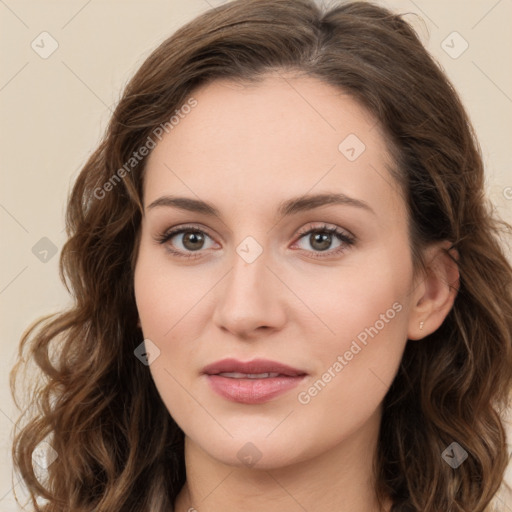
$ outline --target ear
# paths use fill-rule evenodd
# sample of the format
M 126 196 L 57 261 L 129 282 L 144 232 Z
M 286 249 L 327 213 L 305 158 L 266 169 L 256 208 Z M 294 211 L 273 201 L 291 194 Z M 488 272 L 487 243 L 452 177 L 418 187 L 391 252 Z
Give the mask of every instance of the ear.
M 420 339 L 436 331 L 441 325 L 453 306 L 459 287 L 459 272 L 457 263 L 458 259 L 458 252 L 454 249 L 450 249 L 452 244 L 448 241 L 444 241 L 431 246 L 425 251 L 426 273 L 421 276 L 414 289 L 411 311 L 409 319 L 408 338 L 414 340 Z

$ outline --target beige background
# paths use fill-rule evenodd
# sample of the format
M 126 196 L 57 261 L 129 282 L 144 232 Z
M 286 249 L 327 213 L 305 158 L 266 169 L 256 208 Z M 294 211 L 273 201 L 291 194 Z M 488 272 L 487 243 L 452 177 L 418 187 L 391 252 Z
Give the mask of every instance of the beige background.
M 0 510 L 7 512 L 18 510 L 13 498 L 9 458 L 12 422 L 16 415 L 8 389 L 8 372 L 14 362 L 18 341 L 24 328 L 36 317 L 62 308 L 69 300 L 58 277 L 58 253 L 43 262 L 34 255 L 32 248 L 46 236 L 59 251 L 64 242 L 64 204 L 69 189 L 78 171 L 95 147 L 124 84 L 152 50 L 178 27 L 199 13 L 223 2 L 212 0 L 123 1 L 119 0 L 45 1 L 0 0 L 0 28 L 2 64 L 0 68 L 0 114 L 2 166 L 0 196 L 0 217 L 3 245 L 0 255 L 0 303 L 2 318 L 0 377 Z M 512 139 L 512 77 L 510 64 L 512 0 L 445 1 L 441 0 L 389 0 L 380 3 L 400 12 L 418 13 L 421 19 L 411 15 L 407 17 L 417 28 L 424 42 L 449 76 L 460 93 L 478 133 L 486 163 L 489 194 L 500 216 L 512 222 L 512 180 L 510 146 Z M 44 59 L 30 46 L 39 44 L 39 53 L 52 47 L 50 36 L 38 36 L 47 31 L 58 44 L 57 51 Z M 512 484 L 512 472 L 509 465 L 507 480 Z M 459 57 L 453 58 L 464 49 L 467 41 L 468 47 Z M 511 503 L 501 509 L 512 511 Z M 19 492 L 22 486 L 15 481 L 14 485 Z M 46 38 L 43 50 L 40 38 Z

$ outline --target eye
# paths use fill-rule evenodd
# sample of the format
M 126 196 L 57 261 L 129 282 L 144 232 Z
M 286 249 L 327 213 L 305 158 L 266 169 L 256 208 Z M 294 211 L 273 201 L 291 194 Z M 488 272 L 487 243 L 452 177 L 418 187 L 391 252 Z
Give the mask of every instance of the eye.
M 355 243 L 355 237 L 337 227 L 331 227 L 325 224 L 321 226 L 310 228 L 300 232 L 301 236 L 298 241 L 304 240 L 313 248 L 312 256 L 315 258 L 321 258 L 329 256 L 334 256 L 344 252 Z M 328 250 L 336 239 L 340 243 L 334 250 Z M 306 248 L 307 252 L 311 252 L 312 251 Z M 327 256 L 320 254 L 325 252 Z
M 182 226 L 172 230 L 167 231 L 156 237 L 156 241 L 160 244 L 165 244 L 175 238 L 178 240 L 178 251 L 169 246 L 172 244 L 167 244 L 167 250 L 173 254 L 180 257 L 190 258 L 201 257 L 200 251 L 206 247 L 204 247 L 206 238 L 211 239 L 211 237 L 204 231 L 193 226 Z M 197 251 L 197 255 L 193 253 Z

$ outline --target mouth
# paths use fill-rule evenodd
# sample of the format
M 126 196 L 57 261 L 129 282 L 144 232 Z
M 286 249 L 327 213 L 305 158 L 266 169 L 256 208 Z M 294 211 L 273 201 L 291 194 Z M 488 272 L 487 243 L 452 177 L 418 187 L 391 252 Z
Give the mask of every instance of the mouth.
M 305 371 L 273 361 L 260 359 L 244 362 L 233 359 L 226 359 L 212 364 L 205 367 L 202 372 L 206 377 L 212 390 L 224 398 L 235 402 L 247 404 L 258 404 L 266 402 L 296 387 L 307 375 Z

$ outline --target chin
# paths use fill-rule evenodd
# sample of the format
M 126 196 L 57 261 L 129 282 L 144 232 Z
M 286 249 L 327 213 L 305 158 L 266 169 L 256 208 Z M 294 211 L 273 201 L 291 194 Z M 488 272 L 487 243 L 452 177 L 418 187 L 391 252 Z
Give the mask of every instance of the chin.
M 212 442 L 212 438 L 195 441 L 205 453 L 217 461 L 227 465 L 236 467 L 267 470 L 280 468 L 306 460 L 314 455 L 314 447 L 307 445 L 307 440 L 302 441 L 296 438 L 273 435 L 268 437 L 268 432 L 264 434 L 258 433 L 235 436 L 227 440 L 223 437 L 218 443 Z

